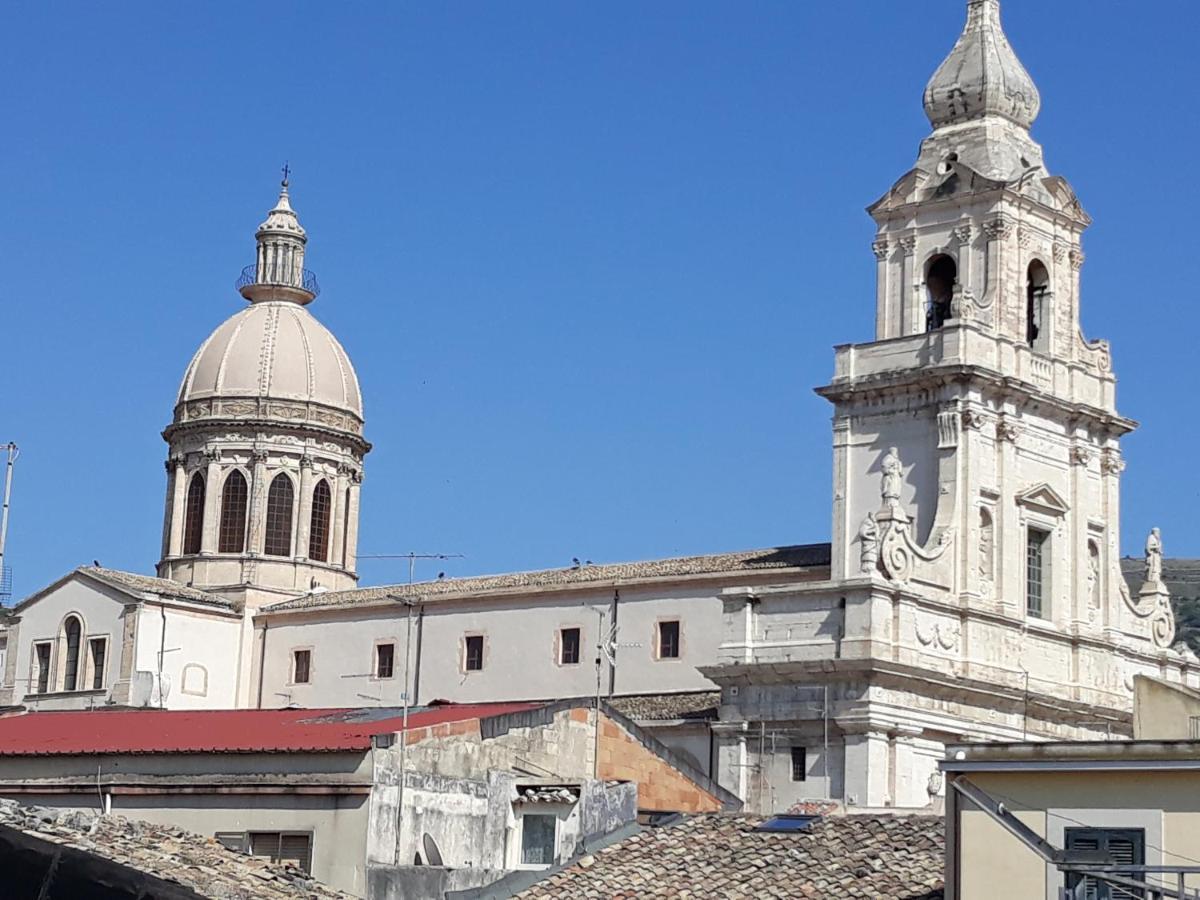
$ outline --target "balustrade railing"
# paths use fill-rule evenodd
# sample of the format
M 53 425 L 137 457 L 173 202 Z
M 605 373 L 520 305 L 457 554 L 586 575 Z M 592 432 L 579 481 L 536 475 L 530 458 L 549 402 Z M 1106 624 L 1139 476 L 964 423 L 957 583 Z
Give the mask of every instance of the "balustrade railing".
M 281 264 L 279 265 L 266 264 L 261 267 L 257 264 L 251 264 L 244 268 L 235 286 L 239 290 L 248 286 L 257 284 L 298 288 L 310 293 L 315 297 L 321 291 L 315 273 L 306 268 L 298 270 Z

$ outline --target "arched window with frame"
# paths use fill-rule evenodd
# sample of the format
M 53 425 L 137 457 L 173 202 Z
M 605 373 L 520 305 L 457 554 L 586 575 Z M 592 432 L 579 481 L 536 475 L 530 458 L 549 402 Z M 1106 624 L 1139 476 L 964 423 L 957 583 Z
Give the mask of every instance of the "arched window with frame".
M 197 472 L 191 477 L 186 498 L 185 513 L 184 534 L 182 552 L 186 554 L 196 554 L 200 552 L 202 544 L 206 487 L 203 473 Z
M 240 470 L 234 469 L 225 479 L 222 494 L 221 513 L 218 546 L 218 553 L 242 553 L 245 548 L 246 518 L 248 502 L 248 488 L 246 479 Z
M 82 623 L 77 616 L 71 615 L 64 621 L 63 630 L 64 671 L 63 684 L 63 691 L 74 691 L 78 689 L 79 683 L 80 652 L 82 637 Z
M 933 258 L 928 265 L 926 277 L 926 286 L 928 294 L 928 302 L 926 318 L 927 331 L 939 329 L 952 317 L 952 303 L 955 286 L 957 282 L 957 265 L 952 257 L 942 254 Z
M 1026 341 L 1031 348 L 1044 352 L 1049 349 L 1049 294 L 1050 280 L 1048 271 L 1043 263 L 1035 259 L 1030 264 L 1028 268 L 1025 324 L 1026 328 Z
M 332 511 L 332 497 L 328 482 L 322 478 L 313 488 L 308 555 L 310 559 L 323 562 L 328 561 L 329 536 Z
M 264 550 L 265 555 L 288 557 L 292 555 L 292 533 L 294 498 L 294 489 L 290 477 L 284 473 L 280 473 L 271 481 L 267 501 Z

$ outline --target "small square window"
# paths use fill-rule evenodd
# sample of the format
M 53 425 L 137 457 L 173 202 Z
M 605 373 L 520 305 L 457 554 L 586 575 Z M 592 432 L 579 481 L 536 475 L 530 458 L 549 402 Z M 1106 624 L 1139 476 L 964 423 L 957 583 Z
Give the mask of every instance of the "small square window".
M 385 644 L 380 644 L 376 646 L 376 677 L 379 679 L 391 679 L 394 675 L 394 667 L 395 645 L 390 643 Z
M 466 671 L 478 671 L 483 669 L 483 659 L 484 643 L 483 636 L 479 635 L 471 635 L 465 637 L 465 651 L 464 662 Z
M 807 780 L 807 769 L 806 748 L 802 747 L 791 747 L 791 780 L 794 782 L 802 782 Z
M 580 663 L 581 637 L 581 628 L 562 628 L 560 632 L 560 662 L 564 665 L 571 665 Z
M 552 815 L 538 814 L 527 814 L 522 817 L 521 865 L 533 867 L 551 866 L 555 861 L 555 850 L 557 817 Z
M 679 620 L 673 621 L 663 621 L 658 624 L 658 655 L 660 659 L 669 659 L 680 658 L 680 625 Z
M 311 651 L 307 649 L 293 651 L 293 683 L 298 684 L 308 684 L 310 679 L 311 659 Z

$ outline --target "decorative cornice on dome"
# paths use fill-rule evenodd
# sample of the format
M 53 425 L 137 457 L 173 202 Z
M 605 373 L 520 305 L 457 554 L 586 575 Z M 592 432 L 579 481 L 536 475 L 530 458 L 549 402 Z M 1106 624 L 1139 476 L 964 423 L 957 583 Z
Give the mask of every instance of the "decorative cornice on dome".
M 969 0 L 966 26 L 955 46 L 929 82 L 924 95 L 925 111 L 935 129 L 992 116 L 1003 118 L 1026 130 L 1031 126 L 1040 109 L 1040 97 L 1034 82 L 1013 51 L 1001 25 L 999 0 Z

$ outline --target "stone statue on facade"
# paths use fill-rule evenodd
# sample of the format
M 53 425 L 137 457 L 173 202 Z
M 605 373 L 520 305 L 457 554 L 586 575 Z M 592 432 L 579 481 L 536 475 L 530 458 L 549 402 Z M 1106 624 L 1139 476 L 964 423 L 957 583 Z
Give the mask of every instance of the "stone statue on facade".
M 1157 584 L 1162 582 L 1162 546 L 1160 528 L 1154 527 L 1147 538 L 1145 549 L 1145 579 L 1147 583 Z
M 890 510 L 899 510 L 902 484 L 902 464 L 896 447 L 890 447 L 881 462 L 882 480 L 882 487 L 881 491 L 884 508 Z
M 860 543 L 860 573 L 865 574 L 871 574 L 876 570 L 879 552 L 879 530 L 874 513 L 868 513 L 859 530 L 858 535 Z

